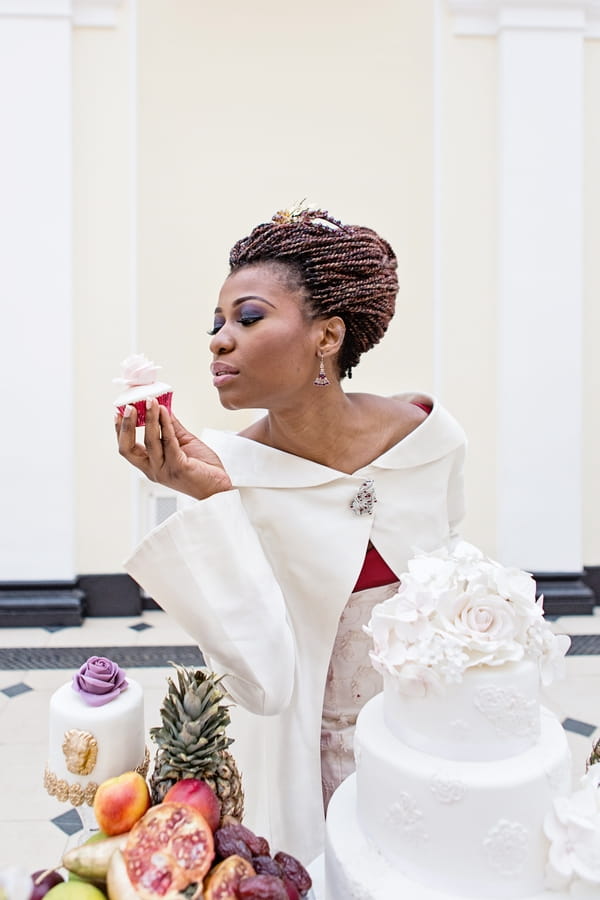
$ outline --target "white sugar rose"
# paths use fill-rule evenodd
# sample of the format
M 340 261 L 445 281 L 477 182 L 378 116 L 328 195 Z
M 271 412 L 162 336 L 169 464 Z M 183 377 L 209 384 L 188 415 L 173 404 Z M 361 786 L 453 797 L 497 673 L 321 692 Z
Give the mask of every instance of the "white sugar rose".
M 488 664 L 499 665 L 509 661 L 518 661 L 524 657 L 524 648 L 517 640 L 520 630 L 520 624 L 514 609 L 510 603 L 497 595 L 486 593 L 484 588 L 478 588 L 471 593 L 465 593 L 455 597 L 448 597 L 440 604 L 438 630 L 452 636 L 461 643 L 469 661 L 468 665 Z

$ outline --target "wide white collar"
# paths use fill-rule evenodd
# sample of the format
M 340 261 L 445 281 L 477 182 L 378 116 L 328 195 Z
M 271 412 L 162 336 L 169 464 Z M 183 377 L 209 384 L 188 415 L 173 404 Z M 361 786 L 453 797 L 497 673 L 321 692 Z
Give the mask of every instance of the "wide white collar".
M 358 478 L 373 477 L 373 470 L 404 469 L 434 461 L 453 451 L 465 441 L 464 432 L 457 422 L 433 396 L 408 392 L 397 395 L 400 399 L 412 400 L 425 398 L 433 407 L 425 420 L 402 440 L 368 464 L 350 475 L 326 466 L 265 445 L 231 432 L 205 429 L 202 434 L 202 440 L 215 451 L 225 466 L 235 487 L 308 487 L 327 483 L 343 478 Z

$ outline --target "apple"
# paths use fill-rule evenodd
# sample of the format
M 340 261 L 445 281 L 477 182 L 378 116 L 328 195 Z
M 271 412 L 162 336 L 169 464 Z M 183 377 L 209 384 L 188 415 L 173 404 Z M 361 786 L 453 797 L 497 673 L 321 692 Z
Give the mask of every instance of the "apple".
M 163 802 L 179 802 L 188 804 L 201 812 L 213 832 L 219 827 L 221 815 L 221 802 L 213 790 L 205 781 L 195 778 L 186 778 L 178 781 L 169 789 L 163 798 Z
M 62 875 L 56 870 L 48 869 L 50 870 L 37 870 L 30 875 L 33 883 L 33 888 L 29 900 L 41 900 L 49 891 L 54 886 L 64 881 Z
M 146 781 L 138 772 L 130 771 L 108 779 L 101 783 L 96 792 L 93 803 L 93 809 L 99 827 L 104 834 L 111 836 L 126 833 L 138 821 L 151 806 L 151 797 Z
M 107 900 L 106 894 L 97 887 L 88 883 L 82 881 L 78 882 L 67 881 L 59 884 L 50 889 L 46 896 L 47 900 Z

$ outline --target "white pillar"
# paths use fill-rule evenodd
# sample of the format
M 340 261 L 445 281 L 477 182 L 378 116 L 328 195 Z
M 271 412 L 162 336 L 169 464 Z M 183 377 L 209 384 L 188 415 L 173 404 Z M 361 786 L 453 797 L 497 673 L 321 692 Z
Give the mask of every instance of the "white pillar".
M 72 259 L 72 25 L 114 25 L 116 0 L 80 0 L 0 0 L 0 115 L 2 138 L 0 145 L 0 271 L 2 319 L 0 326 L 0 383 L 2 387 L 2 438 L 0 448 L 0 582 L 69 581 L 75 576 L 74 507 L 74 459 Z
M 507 13 L 499 34 L 499 127 L 500 131 L 498 381 L 498 548 L 503 560 L 541 572 L 582 572 L 581 482 L 582 432 L 583 179 L 583 11 L 562 9 L 549 18 L 545 9 Z
M 599 3 L 595 0 L 476 0 L 448 0 L 455 17 L 455 34 L 498 36 L 498 133 L 499 147 L 498 196 L 498 381 L 497 404 L 498 463 L 497 478 L 497 555 L 502 561 L 539 573 L 581 574 L 583 565 L 581 523 L 582 457 L 583 157 L 583 65 L 584 37 L 597 34 Z

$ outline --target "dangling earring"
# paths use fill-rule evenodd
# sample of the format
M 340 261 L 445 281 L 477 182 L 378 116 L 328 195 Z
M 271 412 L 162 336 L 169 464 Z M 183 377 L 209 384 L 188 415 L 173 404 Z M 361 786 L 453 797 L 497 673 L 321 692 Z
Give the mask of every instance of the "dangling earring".
M 322 352 L 320 355 L 319 374 L 312 384 L 319 386 L 326 386 L 331 384 L 326 375 L 324 363 L 324 358 Z

